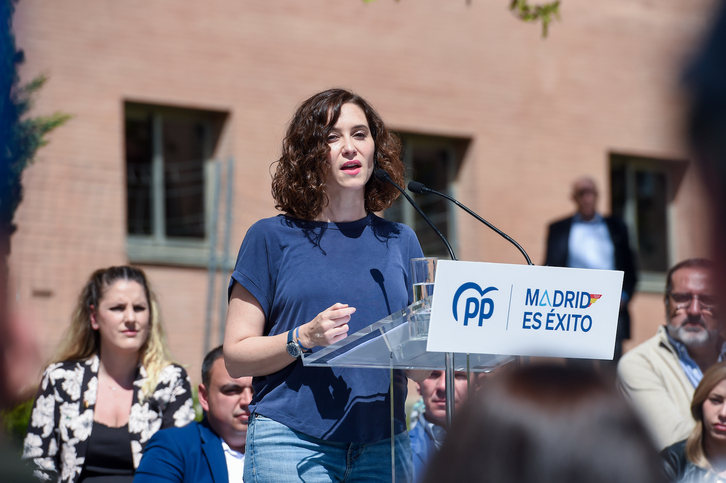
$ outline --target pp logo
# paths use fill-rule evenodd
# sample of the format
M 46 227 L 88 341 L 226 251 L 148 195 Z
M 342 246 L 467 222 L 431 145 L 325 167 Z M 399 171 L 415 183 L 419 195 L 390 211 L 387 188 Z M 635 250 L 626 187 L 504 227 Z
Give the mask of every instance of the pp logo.
M 467 282 L 460 286 L 456 292 L 453 301 L 452 311 L 455 321 L 458 321 L 458 311 L 457 309 L 459 300 L 463 293 L 469 290 L 475 290 L 477 295 L 466 298 L 463 321 L 463 325 L 468 326 L 469 319 L 474 320 L 478 319 L 478 326 L 482 326 L 484 320 L 488 319 L 492 316 L 494 309 L 494 302 L 491 298 L 483 296 L 492 291 L 498 291 L 498 288 L 491 286 L 483 290 L 478 284 L 471 282 Z

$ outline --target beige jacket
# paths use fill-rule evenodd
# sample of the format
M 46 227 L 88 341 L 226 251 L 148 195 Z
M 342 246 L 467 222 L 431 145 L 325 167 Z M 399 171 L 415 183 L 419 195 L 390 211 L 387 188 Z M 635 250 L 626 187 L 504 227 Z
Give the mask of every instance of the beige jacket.
M 695 423 L 689 410 L 695 389 L 682 369 L 676 350 L 668 340 L 665 326 L 661 326 L 655 336 L 629 351 L 620 359 L 618 366 L 618 386 L 622 392 L 640 414 L 653 439 L 659 450 L 687 438 Z

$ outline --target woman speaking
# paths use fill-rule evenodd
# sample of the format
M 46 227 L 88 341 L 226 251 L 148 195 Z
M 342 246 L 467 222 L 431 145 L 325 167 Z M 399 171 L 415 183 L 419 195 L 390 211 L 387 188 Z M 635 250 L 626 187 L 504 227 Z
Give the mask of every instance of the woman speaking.
M 394 386 L 396 481 L 409 481 L 412 471 L 410 444 L 406 431 L 404 408 L 407 381 L 403 371 L 395 371 L 392 382 L 388 370 L 344 368 L 313 368 L 303 366 L 300 353 L 325 347 L 411 304 L 410 259 L 423 256 L 419 243 L 411 228 L 379 218 L 373 213 L 388 208 L 399 194 L 394 187 L 372 176 L 376 169 L 385 169 L 394 181 L 402 184 L 404 172 L 400 142 L 366 101 L 348 90 L 332 89 L 316 94 L 302 103 L 290 123 L 272 181 L 272 193 L 281 215 L 257 222 L 249 229 L 241 246 L 230 284 L 230 298 L 224 345 L 225 360 L 231 376 L 255 375 L 245 463 L 245 482 L 332 481 L 382 482 L 391 480 L 390 384 Z

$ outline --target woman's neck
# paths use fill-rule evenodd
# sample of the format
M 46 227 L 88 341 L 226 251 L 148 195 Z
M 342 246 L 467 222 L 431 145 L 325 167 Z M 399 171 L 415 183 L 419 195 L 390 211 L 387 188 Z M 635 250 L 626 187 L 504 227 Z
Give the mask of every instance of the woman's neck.
M 315 221 L 330 222 L 350 222 L 359 220 L 368 215 L 365 209 L 365 203 L 362 194 L 358 196 L 344 197 L 330 197 L 328 205 L 324 207 L 319 215 L 315 219 Z
M 100 361 L 99 368 L 99 375 L 110 377 L 120 385 L 125 388 L 130 388 L 135 378 L 139 360 L 139 353 L 120 353 L 110 350 L 101 350 L 99 356 Z

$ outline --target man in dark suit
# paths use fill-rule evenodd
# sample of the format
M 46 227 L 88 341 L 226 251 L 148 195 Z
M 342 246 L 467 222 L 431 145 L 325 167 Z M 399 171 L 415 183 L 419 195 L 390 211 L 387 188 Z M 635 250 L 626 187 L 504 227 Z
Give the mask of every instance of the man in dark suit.
M 250 414 L 248 406 L 252 398 L 252 377 L 234 379 L 229 376 L 222 357 L 222 345 L 208 353 L 202 364 L 202 382 L 198 389 L 199 401 L 206 414 L 202 422 L 190 424 L 182 428 L 171 428 L 157 432 L 148 443 L 134 479 L 134 483 L 163 482 L 186 483 L 227 483 L 232 480 L 242 482 L 247 427 Z
M 620 270 L 624 272 L 624 278 L 614 356 L 613 361 L 617 362 L 622 354 L 622 340 L 630 338 L 630 320 L 628 305 L 633 295 L 637 279 L 637 275 L 626 226 L 620 219 L 613 217 L 603 217 L 596 211 L 598 192 L 594 181 L 588 177 L 581 177 L 574 182 L 572 198 L 577 207 L 577 214 L 550 224 L 547 242 L 547 251 L 545 265 L 563 267 Z

